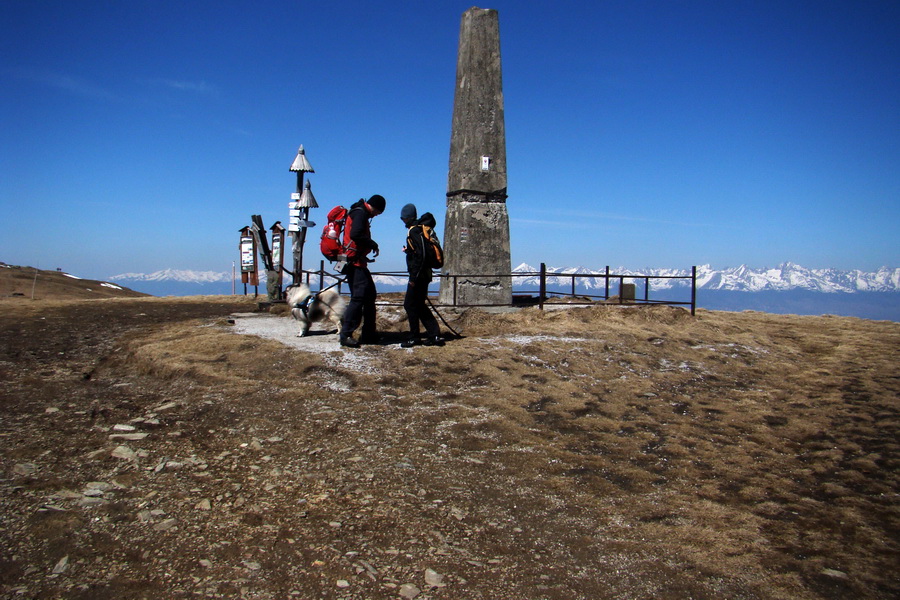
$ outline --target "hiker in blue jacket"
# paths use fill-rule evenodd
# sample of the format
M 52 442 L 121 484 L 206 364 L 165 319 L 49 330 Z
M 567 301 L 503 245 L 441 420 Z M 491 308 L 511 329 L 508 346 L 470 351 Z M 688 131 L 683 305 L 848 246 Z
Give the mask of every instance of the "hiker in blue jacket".
M 406 204 L 401 210 L 400 217 L 408 231 L 406 244 L 403 249 L 405 254 L 409 279 L 404 302 L 404 308 L 407 314 L 410 328 L 410 337 L 401 343 L 401 347 L 408 348 L 418 344 L 429 346 L 443 346 L 444 342 L 440 335 L 439 325 L 427 304 L 428 288 L 432 280 L 432 272 L 426 261 L 426 249 L 421 224 L 433 228 L 436 223 L 433 215 L 429 212 L 424 213 L 421 218 L 417 218 L 417 210 L 414 204 Z M 423 341 L 420 332 L 420 323 L 425 327 L 426 335 Z

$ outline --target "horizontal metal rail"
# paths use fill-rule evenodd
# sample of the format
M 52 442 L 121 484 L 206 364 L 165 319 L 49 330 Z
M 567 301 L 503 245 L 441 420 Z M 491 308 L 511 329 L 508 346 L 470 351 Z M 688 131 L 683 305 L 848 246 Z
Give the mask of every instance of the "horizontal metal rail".
M 613 273 L 608 265 L 603 273 L 559 273 L 547 272 L 545 263 L 541 263 L 540 271 L 534 272 L 516 272 L 497 274 L 460 274 L 434 273 L 435 280 L 451 279 L 453 301 L 448 304 L 434 302 L 438 306 L 461 306 L 457 301 L 457 288 L 459 279 L 515 279 L 537 277 L 539 290 L 512 290 L 512 303 L 487 303 L 467 306 L 489 307 L 520 306 L 525 304 L 538 305 L 542 311 L 546 302 L 553 297 L 572 298 L 568 305 L 593 305 L 600 301 L 607 302 L 617 296 L 618 304 L 689 306 L 692 315 L 696 315 L 697 299 L 696 266 L 691 266 L 691 275 L 648 275 Z M 651 280 L 687 280 L 690 286 L 690 300 L 680 300 L 660 298 L 651 298 Z M 303 271 L 307 284 L 312 288 L 311 279 L 317 276 L 320 290 L 335 284 L 341 294 L 341 277 L 326 271 L 322 260 L 318 271 Z M 577 282 L 585 280 L 605 279 L 604 294 L 578 293 Z M 643 280 L 643 297 L 626 298 L 623 293 L 626 280 Z M 570 279 L 570 285 L 566 291 L 548 289 L 548 281 L 550 280 Z M 383 272 L 372 272 L 372 276 L 384 276 L 407 277 L 406 271 L 387 271 Z M 610 296 L 611 281 L 618 281 L 618 295 Z M 576 301 L 583 297 L 585 301 Z M 532 294 L 537 294 L 536 300 Z

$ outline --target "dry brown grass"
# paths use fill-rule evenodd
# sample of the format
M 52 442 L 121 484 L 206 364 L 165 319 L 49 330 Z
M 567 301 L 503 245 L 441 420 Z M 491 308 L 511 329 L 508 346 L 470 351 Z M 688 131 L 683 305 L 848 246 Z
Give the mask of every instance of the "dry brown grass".
M 301 539 L 267 568 L 294 576 L 251 584 L 262 598 L 296 589 L 315 595 L 335 593 L 328 580 L 349 577 L 355 586 L 335 597 L 396 597 L 396 589 L 343 573 L 340 560 L 325 559 L 326 546 L 370 554 L 383 564 L 396 560 L 392 548 L 404 548 L 411 564 L 394 566 L 398 573 L 431 565 L 457 577 L 449 587 L 428 591 L 431 598 L 739 598 L 891 598 L 897 595 L 900 440 L 898 363 L 900 324 L 855 319 L 699 311 L 696 318 L 676 308 L 601 306 L 544 311 L 529 309 L 500 314 L 471 310 L 448 316 L 465 337 L 440 348 L 365 347 L 353 354 L 337 348 L 322 355 L 294 350 L 273 341 L 232 334 L 224 317 L 192 319 L 127 331 L 96 369 L 95 380 L 140 381 L 146 391 L 182 398 L 178 442 L 150 452 L 214 455 L 248 438 L 284 437 L 290 452 L 272 454 L 270 465 L 295 474 L 291 489 L 260 512 L 234 514 L 241 523 L 272 522 L 276 530 L 251 534 L 259 539 Z M 296 498 L 323 497 L 341 501 L 317 500 L 322 526 L 297 519 Z M 329 577 L 296 573 L 292 560 L 308 566 L 319 559 Z M 382 330 L 402 330 L 401 322 L 383 309 Z M 330 521 L 346 521 L 357 515 L 356 531 L 329 528 Z M 185 493 L 195 483 L 172 480 L 168 489 Z M 227 483 L 246 476 L 227 470 L 215 475 Z M 220 544 L 225 534 L 209 531 L 202 543 Z M 180 564 L 175 547 L 161 546 L 171 563 Z M 360 356 L 369 370 L 341 360 Z M 253 487 L 272 479 L 256 470 Z M 409 539 L 428 539 L 421 551 Z
M 145 294 L 102 281 L 74 278 L 58 271 L 50 271 L 27 267 L 13 266 L 0 263 L 0 307 L 8 298 L 33 300 L 122 298 L 129 297 L 145 297 Z

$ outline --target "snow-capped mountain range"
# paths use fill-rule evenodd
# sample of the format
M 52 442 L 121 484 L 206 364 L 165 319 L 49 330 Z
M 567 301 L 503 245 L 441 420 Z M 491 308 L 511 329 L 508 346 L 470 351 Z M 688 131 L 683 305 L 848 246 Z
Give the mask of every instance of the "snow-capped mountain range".
M 801 290 L 830 293 L 883 292 L 900 292 L 900 269 L 883 267 L 871 273 L 858 270 L 810 269 L 788 262 L 773 268 L 754 269 L 744 265 L 735 268 L 715 269 L 708 265 L 697 266 L 697 289 L 751 292 Z M 605 271 L 583 268 L 548 268 L 548 284 L 571 285 L 571 275 L 603 275 Z M 690 277 L 690 270 L 667 269 L 663 268 L 637 270 L 619 268 L 609 270 L 613 275 L 638 275 L 656 277 Z M 664 289 L 690 286 L 689 279 L 660 279 L 651 281 L 654 289 Z M 580 279 L 579 287 L 590 289 L 605 287 L 605 278 Z M 517 284 L 537 284 L 539 277 L 533 275 L 515 278 Z M 538 269 L 524 263 L 513 269 L 518 273 L 536 273 Z
M 232 282 L 232 274 L 229 272 L 203 271 L 166 269 L 147 274 L 143 273 L 125 273 L 109 277 L 110 281 L 135 282 L 160 282 L 169 281 L 193 283 L 199 283 L 203 284 L 207 283 Z
M 751 292 L 801 290 L 830 293 L 885 292 L 900 292 L 900 268 L 883 267 L 871 273 L 859 270 L 810 269 L 788 262 L 773 268 L 756 269 L 743 265 L 734 268 L 714 269 L 710 265 L 697 266 L 697 289 Z M 109 277 L 110 281 L 126 283 L 133 282 L 171 282 L 205 284 L 232 284 L 232 273 L 226 272 L 167 269 L 148 274 L 140 273 L 126 273 Z M 571 275 L 604 275 L 606 270 L 594 270 L 583 267 L 567 268 L 547 267 L 548 285 L 571 286 Z M 683 269 L 652 268 L 637 270 L 620 267 L 609 271 L 614 276 L 690 277 L 690 271 Z M 522 263 L 514 269 L 514 287 L 539 285 L 538 268 Z M 657 290 L 689 286 L 689 279 L 652 279 L 652 287 Z M 575 282 L 580 289 L 599 289 L 606 285 L 604 278 L 580 278 Z M 389 275 L 375 277 L 380 285 L 405 285 L 405 278 Z M 263 280 L 265 272 L 259 274 Z

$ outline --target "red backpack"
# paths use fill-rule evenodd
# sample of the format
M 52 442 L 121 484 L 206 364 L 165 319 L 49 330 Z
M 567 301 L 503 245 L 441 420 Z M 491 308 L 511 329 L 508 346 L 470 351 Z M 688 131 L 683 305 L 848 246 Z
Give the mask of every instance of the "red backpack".
M 352 220 L 348 219 L 349 212 L 347 208 L 337 205 L 327 215 L 327 222 L 323 229 L 320 244 L 320 248 L 324 256 L 332 262 L 342 260 L 352 260 L 357 254 L 355 243 L 349 237 Z

